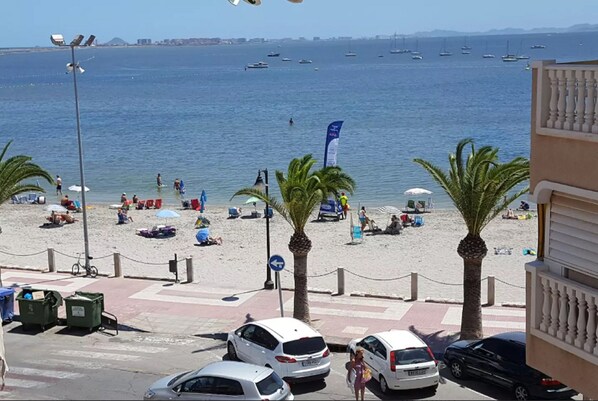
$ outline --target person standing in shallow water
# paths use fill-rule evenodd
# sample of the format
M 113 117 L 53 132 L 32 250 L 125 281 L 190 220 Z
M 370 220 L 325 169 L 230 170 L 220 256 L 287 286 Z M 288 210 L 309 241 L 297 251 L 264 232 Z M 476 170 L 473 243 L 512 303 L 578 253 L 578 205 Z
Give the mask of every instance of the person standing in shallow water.
M 58 174 L 56 177 L 56 195 L 60 194 L 61 196 L 62 194 L 62 180 Z
M 161 175 L 162 174 L 158 173 L 156 178 L 157 186 L 160 187 L 162 186 L 162 180 Z
M 289 121 L 289 125 L 292 126 L 294 125 L 294 122 L 292 116 Z

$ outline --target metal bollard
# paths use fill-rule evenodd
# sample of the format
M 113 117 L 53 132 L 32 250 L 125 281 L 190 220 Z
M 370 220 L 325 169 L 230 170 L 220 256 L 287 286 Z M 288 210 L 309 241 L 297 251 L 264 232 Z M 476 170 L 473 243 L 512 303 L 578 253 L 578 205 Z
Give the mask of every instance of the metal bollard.
M 410 301 L 414 301 L 418 299 L 418 273 L 416 272 L 411 272 L 411 296 Z
M 186 267 L 187 279 L 187 283 L 192 283 L 194 280 L 194 275 L 193 266 L 192 257 L 188 257 L 187 259 L 186 257 Z
M 343 295 L 345 292 L 345 279 L 344 268 L 337 268 L 337 285 L 338 289 L 337 291 L 337 295 Z
M 120 253 L 115 253 L 113 254 L 114 264 L 114 276 L 117 277 L 122 277 L 122 273 L 121 262 Z
M 55 257 L 54 249 L 52 248 L 48 248 L 48 264 L 49 272 L 56 272 Z
M 490 275 L 489 277 L 488 275 L 488 281 L 487 286 L 488 284 L 487 291 L 487 306 L 491 306 L 495 304 L 495 276 Z

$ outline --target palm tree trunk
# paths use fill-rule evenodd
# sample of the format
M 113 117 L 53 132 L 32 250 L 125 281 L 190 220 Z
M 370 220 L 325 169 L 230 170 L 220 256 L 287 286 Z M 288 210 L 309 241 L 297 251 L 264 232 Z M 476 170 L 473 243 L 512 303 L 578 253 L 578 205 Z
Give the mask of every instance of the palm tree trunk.
M 310 318 L 307 285 L 307 255 L 294 254 L 294 284 L 295 288 L 294 293 L 294 304 L 293 317 L 308 324 L 310 323 Z
M 481 300 L 481 273 L 482 259 L 464 259 L 464 272 L 463 285 L 464 297 L 461 322 L 460 340 L 473 339 L 479 339 L 483 337 Z

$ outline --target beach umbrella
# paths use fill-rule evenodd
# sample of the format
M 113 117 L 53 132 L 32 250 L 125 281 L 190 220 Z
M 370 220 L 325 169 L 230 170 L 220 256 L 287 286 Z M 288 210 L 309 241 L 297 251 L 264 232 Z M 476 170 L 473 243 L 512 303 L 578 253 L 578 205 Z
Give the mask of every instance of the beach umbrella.
M 161 218 L 167 219 L 172 218 L 176 218 L 180 217 L 180 215 L 174 211 L 166 209 L 163 209 L 156 213 L 156 217 Z
M 200 197 L 200 213 L 203 213 L 205 209 L 205 204 L 207 201 L 207 196 L 205 190 L 206 189 L 202 190 Z
M 63 213 L 67 211 L 67 210 L 64 206 L 56 204 L 50 204 L 52 205 L 48 205 L 45 209 L 46 211 L 53 212 Z
M 403 193 L 405 194 L 404 195 L 410 196 L 425 195 L 429 195 L 433 192 L 422 188 L 411 188 L 413 189 L 409 189 Z
M 68 187 L 68 190 L 76 192 L 81 192 L 82 190 L 81 186 L 77 185 L 70 185 L 72 186 Z M 86 185 L 85 187 L 85 192 L 91 191 L 90 190 Z
M 253 196 L 249 198 L 245 201 L 245 204 L 248 204 L 253 203 L 256 211 L 257 211 L 257 208 L 256 203 L 261 201 L 256 197 Z
M 163 218 L 176 218 L 180 217 L 180 215 L 174 211 L 166 209 L 163 209 L 156 213 L 156 217 Z
M 401 212 L 401 210 L 396 207 L 392 206 L 385 206 L 377 209 L 378 212 L 388 214 L 400 214 Z

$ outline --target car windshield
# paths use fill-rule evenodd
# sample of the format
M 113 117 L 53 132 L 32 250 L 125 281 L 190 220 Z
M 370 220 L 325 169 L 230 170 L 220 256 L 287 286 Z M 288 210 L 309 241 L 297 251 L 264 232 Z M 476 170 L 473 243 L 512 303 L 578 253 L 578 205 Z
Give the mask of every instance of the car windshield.
M 420 348 L 412 348 L 401 350 L 394 351 L 395 355 L 395 361 L 396 365 L 407 365 L 433 361 L 432 357 L 425 347 Z
M 184 376 L 193 372 L 191 371 L 186 371 L 174 377 L 168 382 L 168 386 L 170 386 L 172 385 Z M 196 371 L 192 373 L 194 373 L 199 372 L 197 371 Z
M 272 374 L 257 383 L 256 384 L 258 390 L 261 395 L 270 395 L 274 393 L 279 389 L 283 387 L 283 382 L 281 378 L 274 372 Z
M 308 355 L 324 351 L 326 347 L 326 344 L 322 337 L 307 337 L 296 340 L 284 343 L 283 344 L 283 353 L 289 355 L 293 355 L 297 356 L 302 355 Z

